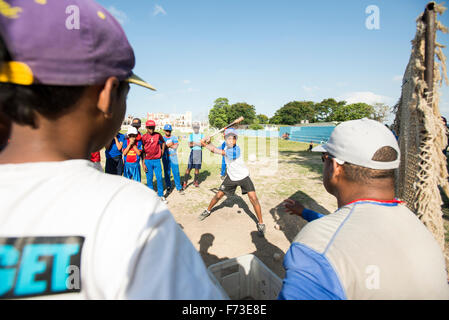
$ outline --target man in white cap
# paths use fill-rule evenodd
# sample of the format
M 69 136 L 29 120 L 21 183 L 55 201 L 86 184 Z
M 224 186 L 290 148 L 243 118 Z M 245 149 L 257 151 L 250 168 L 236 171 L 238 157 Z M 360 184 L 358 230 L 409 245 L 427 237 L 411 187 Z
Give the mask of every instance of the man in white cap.
M 278 299 L 449 299 L 449 289 L 444 259 L 441 249 L 432 235 L 412 212 L 400 201 L 395 199 L 394 184 L 395 169 L 399 167 L 400 151 L 395 137 L 385 126 L 374 120 L 362 119 L 345 122 L 336 127 L 327 143 L 312 150 L 323 153 L 323 182 L 326 190 L 337 198 L 338 210 L 326 216 L 304 208 L 300 203 L 290 199 L 284 201 L 287 212 L 298 215 L 310 222 L 298 233 L 284 259 L 286 274 Z

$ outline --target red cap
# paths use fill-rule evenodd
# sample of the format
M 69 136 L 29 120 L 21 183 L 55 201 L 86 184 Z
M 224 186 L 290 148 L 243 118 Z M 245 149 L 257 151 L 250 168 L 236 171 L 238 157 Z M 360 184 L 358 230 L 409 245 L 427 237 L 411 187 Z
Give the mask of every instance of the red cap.
M 146 127 L 155 127 L 156 125 L 154 121 L 153 120 L 149 120 L 147 121 L 146 122 Z

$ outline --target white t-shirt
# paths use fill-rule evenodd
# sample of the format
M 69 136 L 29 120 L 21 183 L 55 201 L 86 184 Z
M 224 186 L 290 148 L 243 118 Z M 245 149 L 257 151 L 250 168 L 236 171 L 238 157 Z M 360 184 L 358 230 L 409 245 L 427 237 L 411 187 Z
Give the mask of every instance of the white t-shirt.
M 243 179 L 249 176 L 249 171 L 244 162 L 241 152 L 240 148 L 236 145 L 230 149 L 227 145 L 224 150 L 225 152 L 225 158 L 227 174 L 232 181 L 238 181 Z
M 23 298 L 27 297 L 67 299 L 224 299 L 223 293 L 212 282 L 200 256 L 166 207 L 152 190 L 141 184 L 118 176 L 101 173 L 94 168 L 91 162 L 83 160 L 72 160 L 61 162 L 32 163 L 13 165 L 0 165 L 0 271 L 0 297 Z

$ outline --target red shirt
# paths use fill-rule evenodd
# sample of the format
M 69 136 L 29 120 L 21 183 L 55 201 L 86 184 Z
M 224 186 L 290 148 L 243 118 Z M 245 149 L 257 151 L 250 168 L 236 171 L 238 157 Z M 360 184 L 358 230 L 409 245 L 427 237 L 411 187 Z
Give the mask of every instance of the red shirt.
M 160 159 L 162 153 L 161 146 L 164 142 L 162 135 L 156 132 L 151 135 L 151 134 L 147 133 L 142 136 L 142 141 L 144 149 L 145 155 L 145 159 L 149 160 L 156 159 Z
M 97 162 L 101 162 L 101 158 L 100 153 L 98 150 L 97 152 L 91 153 L 91 156 L 90 161 L 95 163 Z

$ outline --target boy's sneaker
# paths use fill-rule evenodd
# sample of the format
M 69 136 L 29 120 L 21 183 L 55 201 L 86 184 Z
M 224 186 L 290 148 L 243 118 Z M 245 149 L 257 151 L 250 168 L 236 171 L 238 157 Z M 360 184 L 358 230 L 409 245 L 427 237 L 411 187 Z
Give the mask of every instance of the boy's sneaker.
M 212 213 L 206 209 L 207 210 L 203 210 L 205 211 L 201 214 L 200 215 L 198 218 L 201 222 L 202 221 L 206 218 Z
M 172 188 L 170 187 L 169 187 L 166 189 L 166 193 L 169 194 L 172 192 Z
M 183 182 L 183 186 L 182 187 L 184 191 L 187 187 L 187 182 Z
M 181 190 L 178 190 L 180 195 L 184 195 L 185 194 L 184 189 L 179 189 Z
M 195 181 L 194 184 L 195 187 L 199 187 L 199 185 L 198 181 Z
M 160 196 L 160 200 L 164 203 L 167 204 L 168 202 L 164 196 L 163 196 L 161 198 Z
M 257 229 L 260 235 L 260 236 L 264 236 L 265 232 L 266 229 L 265 224 L 262 224 L 258 223 L 257 225 Z

